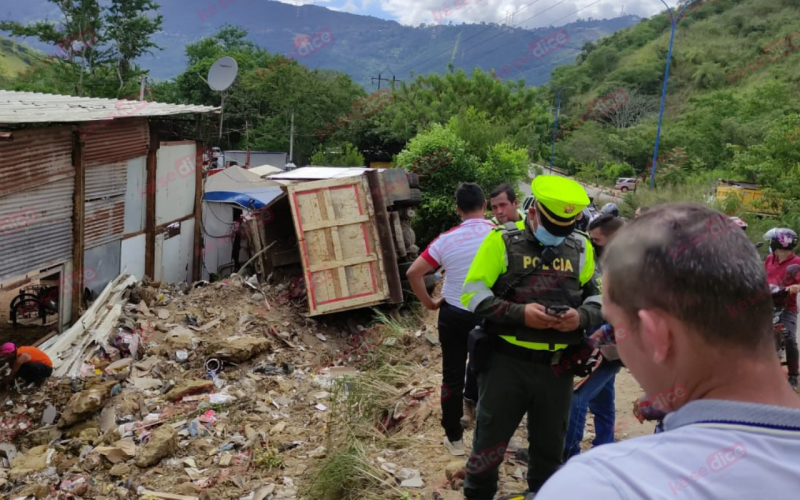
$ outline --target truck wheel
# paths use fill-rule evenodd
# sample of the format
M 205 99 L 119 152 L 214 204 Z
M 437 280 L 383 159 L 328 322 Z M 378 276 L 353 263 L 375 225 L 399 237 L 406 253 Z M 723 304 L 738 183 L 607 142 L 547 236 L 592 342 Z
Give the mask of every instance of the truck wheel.
M 428 274 L 423 277 L 426 288 L 428 292 L 428 293 L 432 293 L 436 285 L 437 280 L 436 279 L 434 274 Z
M 403 208 L 398 210 L 401 220 L 409 220 L 414 218 L 416 214 L 416 213 L 415 209 L 407 207 L 408 208 Z
M 407 173 L 406 174 L 407 180 L 410 188 L 418 188 L 420 187 L 418 174 L 411 172 Z
M 413 262 L 403 262 L 398 264 L 399 273 L 402 281 L 407 280 L 407 278 L 406 274 L 408 270 L 411 266 Z

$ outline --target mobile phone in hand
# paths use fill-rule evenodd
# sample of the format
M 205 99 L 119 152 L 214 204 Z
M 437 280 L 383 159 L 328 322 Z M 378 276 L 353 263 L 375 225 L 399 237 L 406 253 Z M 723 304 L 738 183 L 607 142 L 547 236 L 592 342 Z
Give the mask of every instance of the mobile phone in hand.
M 553 316 L 559 316 L 565 313 L 570 309 L 569 306 L 556 305 L 546 307 L 546 314 Z

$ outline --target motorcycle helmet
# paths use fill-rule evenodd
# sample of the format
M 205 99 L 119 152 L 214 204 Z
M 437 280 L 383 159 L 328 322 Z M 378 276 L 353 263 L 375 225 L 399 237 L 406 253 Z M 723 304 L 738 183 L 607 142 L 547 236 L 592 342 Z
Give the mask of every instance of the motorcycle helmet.
M 747 223 L 738 217 L 734 216 L 730 216 L 729 219 L 731 222 L 740 227 L 745 231 L 746 231 L 748 226 Z
M 581 211 L 582 217 L 576 221 L 575 226 L 576 229 L 583 232 L 587 232 L 589 223 L 592 217 L 591 213 L 587 207 Z
M 791 250 L 795 248 L 798 242 L 798 237 L 794 230 L 786 228 L 773 228 L 764 234 L 764 239 L 770 242 L 770 250 Z
M 601 212 L 605 214 L 610 214 L 616 217 L 619 217 L 619 210 L 616 204 L 612 203 L 607 203 L 602 207 Z

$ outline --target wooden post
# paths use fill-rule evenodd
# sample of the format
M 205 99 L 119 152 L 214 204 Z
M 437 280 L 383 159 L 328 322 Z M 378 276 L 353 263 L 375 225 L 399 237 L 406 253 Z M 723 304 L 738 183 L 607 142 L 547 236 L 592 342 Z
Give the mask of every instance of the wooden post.
M 192 280 L 197 281 L 201 279 L 201 273 L 204 255 L 201 249 L 202 243 L 202 213 L 203 179 L 203 142 L 198 140 L 196 143 L 196 152 L 195 175 L 196 179 L 195 194 L 195 206 L 194 215 L 195 213 L 193 264 Z
M 71 323 L 76 322 L 80 315 L 80 310 L 83 300 L 84 282 L 84 239 L 85 217 L 85 178 L 86 174 L 85 155 L 85 142 L 79 130 L 75 129 L 73 133 L 73 162 L 75 171 L 74 184 L 73 211 L 73 233 L 72 279 L 65 279 L 68 277 L 62 277 L 62 283 L 72 283 L 72 294 Z
M 145 275 L 155 279 L 155 241 L 156 219 L 156 183 L 157 161 L 157 153 L 160 147 L 160 140 L 157 127 L 153 124 L 150 124 L 150 143 L 147 156 L 146 171 L 146 199 L 145 208 L 146 212 L 145 231 L 146 238 L 145 257 Z

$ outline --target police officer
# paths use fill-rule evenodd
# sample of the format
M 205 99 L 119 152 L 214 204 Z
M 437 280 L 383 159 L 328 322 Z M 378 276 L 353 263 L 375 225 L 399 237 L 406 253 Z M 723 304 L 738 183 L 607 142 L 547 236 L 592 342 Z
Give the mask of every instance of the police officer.
M 483 320 L 488 343 L 477 349 L 479 396 L 476 429 L 464 487 L 465 499 L 491 500 L 497 491 L 498 469 L 506 447 L 526 412 L 528 416 L 529 459 L 527 479 L 530 492 L 535 493 L 561 464 L 573 386 L 571 363 L 579 363 L 580 356 L 564 349 L 582 344 L 585 328 L 601 325 L 601 281 L 596 269 L 592 246 L 585 236 L 574 232 L 576 217 L 589 203 L 588 195 L 577 182 L 566 178 L 546 175 L 536 177 L 530 186 L 537 201 L 529 208 L 524 231 L 519 230 L 513 223 L 497 228 L 485 238 L 474 259 L 464 283 L 461 302 Z

